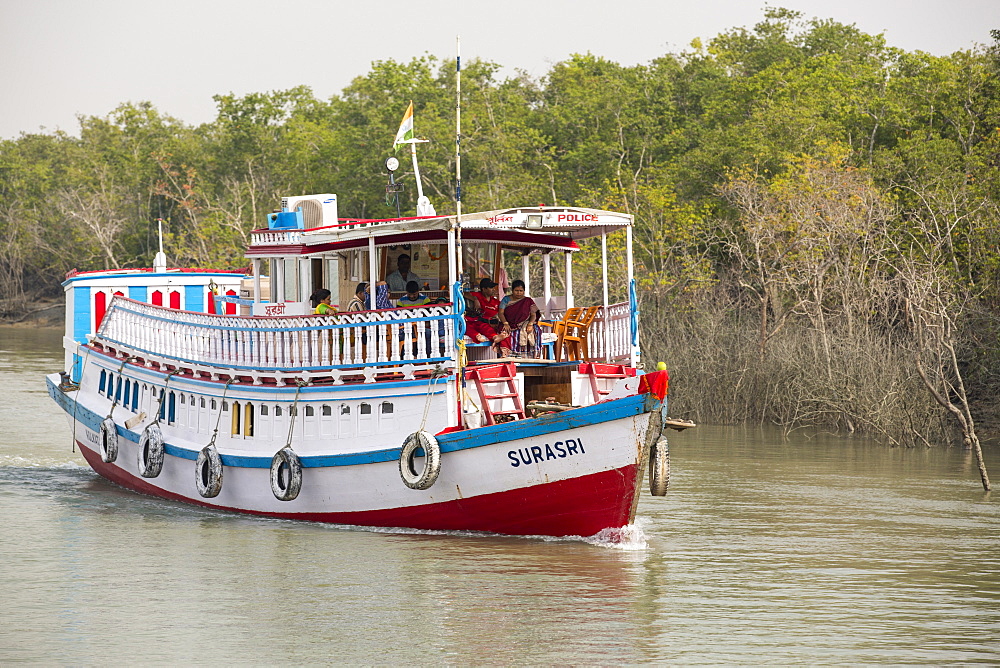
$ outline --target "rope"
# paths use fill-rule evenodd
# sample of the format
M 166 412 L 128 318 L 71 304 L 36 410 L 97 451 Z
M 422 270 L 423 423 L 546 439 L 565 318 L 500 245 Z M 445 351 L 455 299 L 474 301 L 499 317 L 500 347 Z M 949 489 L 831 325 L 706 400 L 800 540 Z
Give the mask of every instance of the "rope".
M 112 418 L 113 412 L 116 407 L 118 403 L 118 395 L 121 393 L 116 385 L 116 390 L 114 394 L 113 402 L 106 419 Z M 117 373 L 118 377 L 118 383 L 121 384 L 121 374 L 124 367 L 127 362 L 132 358 L 128 355 L 122 362 Z
M 77 417 L 77 410 L 79 403 L 79 397 L 77 396 L 74 400 L 73 418 L 72 441 L 71 451 L 75 453 Z M 81 366 L 80 381 L 82 382 L 87 363 L 89 360 L 90 348 L 88 347 Z M 81 343 L 77 341 L 77 346 L 76 355 L 79 356 L 79 351 Z M 79 384 L 77 387 L 77 392 L 79 392 Z
M 285 447 L 291 447 L 295 419 L 297 416 L 297 404 L 301 388 L 308 385 L 308 383 L 301 379 L 296 379 L 296 384 L 297 386 L 295 396 L 290 411 L 291 411 L 289 429 Z
M 159 404 L 152 424 L 159 424 L 160 416 L 163 411 L 163 404 L 167 393 L 166 391 L 171 377 L 180 373 L 181 373 L 180 369 L 176 369 L 166 374 L 165 383 L 159 398 Z
M 213 447 L 215 443 L 219 428 L 219 425 L 221 421 L 222 407 L 220 404 L 216 425 L 209 443 L 206 447 Z M 234 376 L 228 379 L 225 385 L 223 395 L 219 402 L 224 402 L 229 386 L 237 381 L 236 377 Z M 158 411 L 157 415 L 159 415 Z
M 433 385 L 435 379 L 444 376 L 451 375 L 444 371 L 441 365 L 439 365 L 430 373 L 423 414 L 419 429 L 420 431 L 424 430 L 429 413 L 431 403 L 431 399 L 433 395 Z

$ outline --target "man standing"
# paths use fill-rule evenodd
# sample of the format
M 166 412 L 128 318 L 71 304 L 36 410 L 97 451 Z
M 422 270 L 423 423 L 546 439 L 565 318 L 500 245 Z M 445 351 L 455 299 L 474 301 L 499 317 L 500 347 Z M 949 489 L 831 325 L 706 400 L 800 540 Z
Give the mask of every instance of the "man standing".
M 405 291 L 406 285 L 409 281 L 414 281 L 421 285 L 421 279 L 410 271 L 411 259 L 408 254 L 403 253 L 396 258 L 397 270 L 387 276 L 387 282 L 391 291 L 398 292 Z

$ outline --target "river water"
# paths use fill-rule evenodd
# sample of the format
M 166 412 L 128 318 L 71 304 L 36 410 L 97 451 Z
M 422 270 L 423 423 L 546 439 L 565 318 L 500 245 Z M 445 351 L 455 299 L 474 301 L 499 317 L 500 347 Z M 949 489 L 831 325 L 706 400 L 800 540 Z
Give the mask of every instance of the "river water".
M 91 665 L 112 661 L 136 664 L 370 664 L 867 663 L 922 664 L 1000 661 L 1000 502 L 982 491 L 973 457 L 959 448 L 891 449 L 868 441 L 827 436 L 781 438 L 777 432 L 704 426 L 671 436 L 672 486 L 666 498 L 642 497 L 636 522 L 624 543 L 382 531 L 242 517 L 159 501 L 122 490 L 96 476 L 72 450 L 68 422 L 46 396 L 43 375 L 61 369 L 60 331 L 4 328 L 0 330 L 0 557 L 3 577 L 0 617 L 0 662 Z M 995 480 L 1000 481 L 1000 457 L 995 446 L 985 453 Z

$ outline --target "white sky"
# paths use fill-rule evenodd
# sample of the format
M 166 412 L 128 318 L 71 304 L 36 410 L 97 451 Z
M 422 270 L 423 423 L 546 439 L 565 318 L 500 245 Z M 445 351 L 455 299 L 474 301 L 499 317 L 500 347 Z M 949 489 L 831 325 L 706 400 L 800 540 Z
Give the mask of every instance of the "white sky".
M 990 28 L 1000 28 L 1000 0 L 683 0 L 504 0 L 489 2 L 442 0 L 165 0 L 0 0 L 0 138 L 14 138 L 22 132 L 78 132 L 77 114 L 105 116 L 122 102 L 150 100 L 159 111 L 194 125 L 215 119 L 214 94 L 264 92 L 306 84 L 322 99 L 340 92 L 355 76 L 367 74 L 374 59 L 405 61 L 428 52 L 447 60 L 454 57 L 456 35 L 461 35 L 463 60 L 480 57 L 539 76 L 573 53 L 592 53 L 626 65 L 645 63 L 665 53 L 685 50 L 695 36 L 707 40 L 732 27 L 753 25 L 762 19 L 765 4 L 800 10 L 808 17 L 831 18 L 873 34 L 884 33 L 890 45 L 942 55 L 990 42 Z

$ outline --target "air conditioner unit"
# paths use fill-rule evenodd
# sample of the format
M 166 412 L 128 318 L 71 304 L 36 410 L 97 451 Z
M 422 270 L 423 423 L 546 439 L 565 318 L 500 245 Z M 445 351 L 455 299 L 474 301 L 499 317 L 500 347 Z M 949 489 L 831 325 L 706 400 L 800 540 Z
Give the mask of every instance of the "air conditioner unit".
M 282 210 L 294 211 L 301 207 L 303 218 L 303 225 L 305 229 L 338 224 L 337 198 L 335 194 L 317 194 L 282 198 Z

